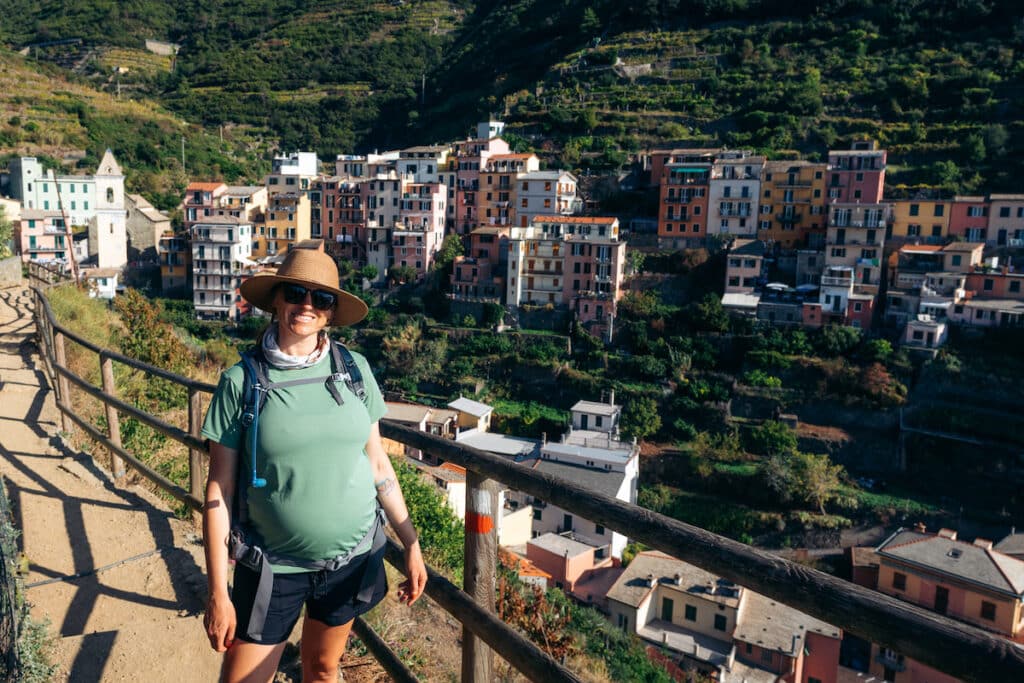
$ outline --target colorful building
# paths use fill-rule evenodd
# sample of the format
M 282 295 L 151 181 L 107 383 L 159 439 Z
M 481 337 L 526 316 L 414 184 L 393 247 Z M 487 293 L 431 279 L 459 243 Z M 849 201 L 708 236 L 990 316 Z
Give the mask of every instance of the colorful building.
M 956 531 L 941 529 L 936 533 L 928 533 L 922 524 L 914 529 L 900 529 L 886 539 L 875 551 L 879 560 L 878 591 L 1003 636 L 1017 643 L 1024 642 L 1024 562 L 994 549 L 992 541 L 979 538 L 970 543 L 958 539 Z M 951 683 L 957 680 L 898 653 L 875 645 L 872 649 L 870 674 L 896 683 Z
M 251 274 L 255 265 L 252 261 L 253 227 L 249 221 L 229 216 L 219 216 L 193 225 L 189 234 L 192 254 L 192 281 L 193 303 L 197 316 L 204 319 L 216 319 L 238 321 L 252 309 L 241 297 L 238 289 L 243 279 Z
M 658 218 L 658 241 L 661 248 L 679 249 L 703 243 L 707 235 L 707 222 L 709 206 L 709 193 L 714 152 L 710 150 L 678 150 L 667 157 L 665 163 L 652 166 L 652 174 L 655 168 L 660 168 Z
M 416 279 L 423 279 L 432 266 L 434 259 L 444 238 L 447 200 L 447 191 L 445 185 L 438 183 L 406 183 L 404 187 L 402 198 L 399 203 L 400 213 L 399 220 L 393 226 L 391 236 L 391 257 L 392 265 L 413 268 L 416 272 Z
M 1024 246 L 1024 195 L 1018 194 L 991 194 L 989 198 L 990 208 L 988 242 L 997 246 Z
M 707 233 L 713 235 L 721 235 L 744 238 L 756 237 L 762 174 L 765 164 L 765 158 L 746 151 L 721 151 L 712 164 L 708 195 Z
M 878 204 L 882 202 L 883 196 L 887 156 L 886 150 L 880 150 L 874 141 L 854 142 L 851 150 L 830 150 L 828 154 L 827 189 L 829 202 Z
M 760 210 L 758 217 L 758 238 L 777 246 L 780 250 L 789 250 L 807 246 L 809 233 L 824 234 L 826 222 L 826 164 L 801 161 L 767 161 L 765 165 L 761 187 Z
M 986 242 L 988 238 L 989 210 L 988 200 L 983 196 L 956 196 L 952 202 L 948 232 L 950 237 L 971 242 Z
M 677 668 L 685 672 L 695 672 L 722 681 L 773 681 L 783 683 L 836 683 L 839 673 L 839 653 L 842 634 L 840 629 L 661 552 L 645 551 L 638 554 L 608 592 L 609 618 L 613 625 L 650 643 Z
M 940 244 L 946 240 L 949 234 L 949 223 L 953 201 L 936 198 L 930 198 L 925 195 L 907 199 L 891 200 L 892 206 L 891 237 L 895 239 L 928 244 Z

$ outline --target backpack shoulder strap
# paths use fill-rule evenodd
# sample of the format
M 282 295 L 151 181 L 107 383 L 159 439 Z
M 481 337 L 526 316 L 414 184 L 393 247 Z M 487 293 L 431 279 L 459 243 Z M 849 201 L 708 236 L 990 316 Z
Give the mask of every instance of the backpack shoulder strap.
M 331 341 L 332 367 L 336 370 L 331 380 L 343 379 L 350 390 L 365 404 L 368 398 L 362 374 L 351 351 L 343 344 L 335 339 Z

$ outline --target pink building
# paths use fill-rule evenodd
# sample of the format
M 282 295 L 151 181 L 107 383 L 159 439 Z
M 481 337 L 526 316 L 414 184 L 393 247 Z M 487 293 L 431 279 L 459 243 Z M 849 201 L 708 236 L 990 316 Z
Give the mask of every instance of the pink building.
M 982 196 L 956 196 L 952 202 L 948 232 L 949 236 L 972 242 L 986 242 L 988 233 L 989 215 L 989 207 L 987 199 Z
M 764 262 L 765 244 L 759 240 L 749 240 L 739 239 L 734 241 L 727 255 L 725 293 L 752 293 L 762 287 L 765 283 L 765 266 Z
M 838 202 L 876 204 L 882 201 L 884 186 L 887 154 L 886 150 L 877 149 L 877 143 L 872 142 L 855 142 L 851 150 L 831 150 L 828 154 L 827 187 L 829 200 Z
M 505 257 L 508 247 L 510 227 L 484 227 L 473 230 L 469 235 L 470 243 L 468 254 L 456 258 L 451 279 L 453 299 L 468 301 L 479 300 L 500 302 L 504 293 L 507 262 Z
M 183 232 L 188 233 L 195 224 L 213 216 L 217 216 L 221 197 L 228 190 L 228 186 L 219 182 L 193 182 L 188 185 L 185 192 L 185 198 L 183 204 Z
M 989 228 L 988 241 L 998 246 L 1024 246 L 1024 195 L 1018 194 L 993 194 L 989 196 L 990 204 Z
M 408 183 L 403 186 L 399 217 L 393 228 L 391 237 L 392 251 L 392 265 L 410 267 L 416 270 L 417 279 L 422 279 L 433 265 L 434 258 L 444 238 L 446 203 L 446 187 L 439 183 Z
M 530 540 L 527 544 L 527 558 L 537 567 L 550 575 L 554 587 L 562 589 L 571 594 L 575 594 L 578 584 L 596 571 L 614 566 L 611 556 L 598 560 L 595 557 L 596 548 L 563 535 L 552 533 L 547 533 Z
M 625 274 L 626 244 L 619 239 L 618 218 L 562 216 L 537 218 L 528 228 L 515 227 L 511 230 L 506 290 L 506 303 L 510 308 L 526 304 L 549 305 L 572 311 L 577 319 L 595 334 L 607 330 L 612 323 Z
M 30 261 L 43 262 L 55 261 L 68 262 L 71 244 L 70 236 L 67 231 L 60 211 L 33 209 L 21 209 L 17 241 L 20 246 L 22 261 L 26 263 Z
M 492 156 L 509 154 L 510 149 L 507 143 L 499 137 L 488 139 L 471 139 L 454 143 L 453 148 L 456 170 L 455 205 L 455 231 L 460 234 L 466 234 L 480 224 L 480 173 Z

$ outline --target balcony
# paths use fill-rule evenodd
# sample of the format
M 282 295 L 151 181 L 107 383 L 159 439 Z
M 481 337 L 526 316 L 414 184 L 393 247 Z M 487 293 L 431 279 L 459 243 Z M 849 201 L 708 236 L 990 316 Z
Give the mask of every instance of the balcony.
M 808 188 L 812 186 L 812 181 L 796 180 L 792 181 L 787 180 L 782 182 L 776 183 L 776 188 Z
M 875 658 L 875 661 L 885 667 L 893 670 L 897 672 L 903 672 L 906 668 L 904 655 L 884 651 L 883 649 Z M 911 342 L 904 341 L 900 343 L 906 344 Z M 921 341 L 919 345 L 925 345 Z
M 821 276 L 821 285 L 824 286 L 843 287 L 848 288 L 852 286 L 853 282 L 853 278 L 852 275 L 847 277 Z
M 694 197 L 688 196 L 672 196 L 665 198 L 664 203 L 671 204 L 687 204 L 693 201 Z
M 510 489 L 548 502 L 579 518 L 593 522 L 757 592 L 954 676 L 971 682 L 1024 680 L 1024 652 L 996 634 L 922 609 L 827 574 L 591 490 L 575 482 L 534 471 L 510 460 L 385 420 L 379 425 L 382 436 L 467 469 L 467 505 L 484 500 L 473 512 L 497 509 L 498 489 Z M 62 359 L 65 338 L 97 356 L 179 385 L 200 396 L 214 392 L 215 386 L 175 375 L 120 354 L 97 348 L 56 321 L 38 279 L 33 279 L 34 315 L 42 360 L 63 385 L 56 403 L 68 431 L 81 429 L 194 513 L 203 509 L 203 472 L 209 447 L 188 431 L 126 403 L 75 374 Z M 492 651 L 507 660 L 529 680 L 565 683 L 581 679 L 494 615 L 495 586 L 492 574 L 497 562 L 495 530 L 489 535 L 467 533 L 464 591 L 431 570 L 425 594 L 466 628 L 466 639 L 474 638 L 472 647 L 463 647 L 465 682 L 470 683 L 494 680 L 490 666 Z M 184 484 L 178 485 L 147 466 L 122 446 L 114 424 L 95 425 L 74 406 L 81 391 L 115 409 L 129 414 L 192 451 L 193 457 L 184 461 L 190 472 Z M 354 628 L 372 653 L 396 680 L 415 680 L 397 656 L 360 618 Z M 392 541 L 386 547 L 386 561 L 401 570 L 404 565 L 402 550 Z M 203 401 L 192 401 L 187 416 L 192 424 L 201 423 Z M 229 311 L 230 305 L 197 304 L 197 310 Z
M 780 222 L 786 224 L 800 222 L 803 217 L 802 214 L 798 213 L 789 214 L 783 213 L 775 214 L 775 219 Z
M 844 220 L 838 221 L 830 219 L 828 226 L 839 228 L 856 228 L 879 229 L 885 229 L 887 225 L 886 219 L 881 219 L 873 221 L 855 220 Z

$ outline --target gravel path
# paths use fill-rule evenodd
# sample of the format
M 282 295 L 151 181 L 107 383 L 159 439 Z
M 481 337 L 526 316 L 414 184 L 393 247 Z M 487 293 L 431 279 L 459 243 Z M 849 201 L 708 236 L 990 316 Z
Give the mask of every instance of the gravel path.
M 164 503 L 138 486 L 119 487 L 89 456 L 68 450 L 57 436 L 61 419 L 38 360 L 28 291 L 20 286 L 0 290 L 0 466 L 30 571 L 24 578 L 34 620 L 47 620 L 55 643 L 53 659 L 61 668 L 56 680 L 86 683 L 93 681 L 216 681 L 221 657 L 210 650 L 203 632 L 201 617 L 205 590 L 201 544 L 192 523 L 177 519 Z

